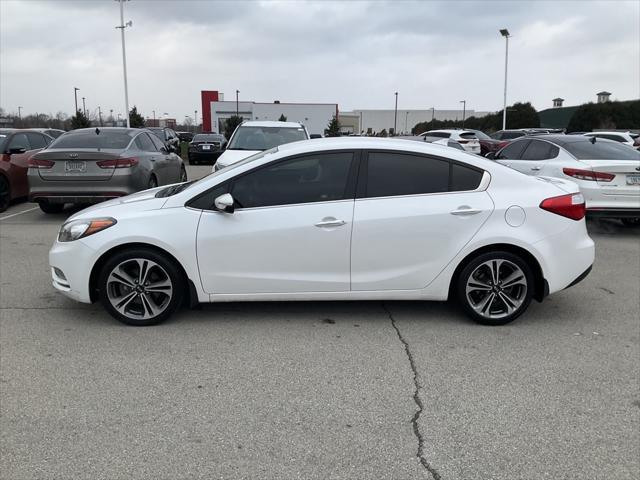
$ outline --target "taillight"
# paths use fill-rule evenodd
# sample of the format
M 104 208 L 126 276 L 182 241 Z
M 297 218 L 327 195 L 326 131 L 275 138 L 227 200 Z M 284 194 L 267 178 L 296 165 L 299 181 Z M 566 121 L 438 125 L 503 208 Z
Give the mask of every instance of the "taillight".
M 585 201 L 583 196 L 580 192 L 575 194 L 569 194 L 546 199 L 541 202 L 540 207 L 544 210 L 575 220 L 579 220 L 585 217 Z
M 116 168 L 127 168 L 135 166 L 139 162 L 137 158 L 118 158 L 120 159 L 106 160 L 97 162 L 97 165 L 101 168 L 105 169 Z
M 48 160 L 38 159 L 32 157 L 28 161 L 28 168 L 47 169 L 48 169 L 52 168 L 55 164 L 55 162 L 53 161 Z
M 578 179 L 582 180 L 597 181 L 609 182 L 613 180 L 616 175 L 602 172 L 595 172 L 591 170 L 587 170 L 570 168 L 563 168 L 563 173 L 568 176 Z

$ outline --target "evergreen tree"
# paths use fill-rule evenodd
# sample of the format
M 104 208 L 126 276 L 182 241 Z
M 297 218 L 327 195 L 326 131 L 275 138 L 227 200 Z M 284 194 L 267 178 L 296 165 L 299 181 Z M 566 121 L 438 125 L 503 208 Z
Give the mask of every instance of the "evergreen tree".
M 325 131 L 325 135 L 329 137 L 335 137 L 340 136 L 340 125 L 336 115 L 334 115 L 330 121 Z
M 227 139 L 229 139 L 239 124 L 240 125 L 243 121 L 243 117 L 238 117 L 240 116 L 233 115 L 226 120 L 224 126 L 224 134 Z
M 278 120 L 278 121 L 285 122 L 287 121 L 287 117 L 282 114 L 281 114 Z
M 71 117 L 71 129 L 75 129 L 86 128 L 91 126 L 89 119 L 84 115 L 82 111 L 78 110 L 75 116 Z
M 129 113 L 129 119 L 130 127 L 133 128 L 141 128 L 145 127 L 145 121 L 144 117 L 140 114 L 138 113 L 137 108 L 135 104 Z

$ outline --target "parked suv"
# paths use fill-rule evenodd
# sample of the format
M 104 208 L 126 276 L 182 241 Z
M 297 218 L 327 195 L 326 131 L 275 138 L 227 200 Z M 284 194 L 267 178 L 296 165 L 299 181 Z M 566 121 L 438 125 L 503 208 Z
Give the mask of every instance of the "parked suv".
M 481 148 L 480 143 L 474 132 L 469 130 L 447 129 L 440 130 L 433 130 L 422 133 L 420 136 L 431 137 L 436 137 L 454 140 L 459 143 L 466 152 L 477 154 L 481 154 Z
M 265 121 L 247 121 L 238 126 L 232 135 L 225 151 L 218 159 L 213 170 L 215 171 L 230 165 L 250 156 L 283 144 L 309 139 L 309 135 L 307 130 L 302 124 L 295 122 Z

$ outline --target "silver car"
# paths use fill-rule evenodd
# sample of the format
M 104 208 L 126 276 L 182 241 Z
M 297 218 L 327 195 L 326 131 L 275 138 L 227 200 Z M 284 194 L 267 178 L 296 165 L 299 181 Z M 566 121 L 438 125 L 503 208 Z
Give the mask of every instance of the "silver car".
M 67 132 L 29 160 L 28 176 L 30 201 L 37 202 L 45 213 L 56 213 L 62 211 L 65 204 L 87 204 L 96 203 L 158 186 L 187 181 L 187 174 L 182 159 L 174 153 L 168 151 L 162 141 L 145 129 L 109 128 L 87 128 Z

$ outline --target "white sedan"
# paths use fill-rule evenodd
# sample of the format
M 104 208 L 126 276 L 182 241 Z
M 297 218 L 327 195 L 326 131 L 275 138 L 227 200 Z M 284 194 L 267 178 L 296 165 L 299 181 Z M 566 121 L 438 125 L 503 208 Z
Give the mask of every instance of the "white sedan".
M 640 152 L 614 141 L 587 137 L 580 135 L 542 135 L 534 137 L 524 137 L 513 141 L 493 156 L 498 162 L 528 175 L 552 177 L 571 180 L 577 183 L 586 200 L 587 215 L 621 219 L 625 225 L 632 226 L 640 224 Z
M 74 215 L 63 225 L 49 255 L 54 288 L 80 302 L 100 301 L 116 319 L 131 325 L 151 325 L 165 320 L 184 303 L 281 300 L 456 300 L 471 318 L 486 325 L 509 323 L 525 311 L 533 298 L 539 301 L 578 282 L 588 274 L 594 260 L 594 245 L 585 228 L 585 202 L 575 183 L 531 178 L 491 161 L 443 146 L 398 140 L 344 137 L 291 143 L 258 154 L 195 182 L 150 190 L 93 206 Z

